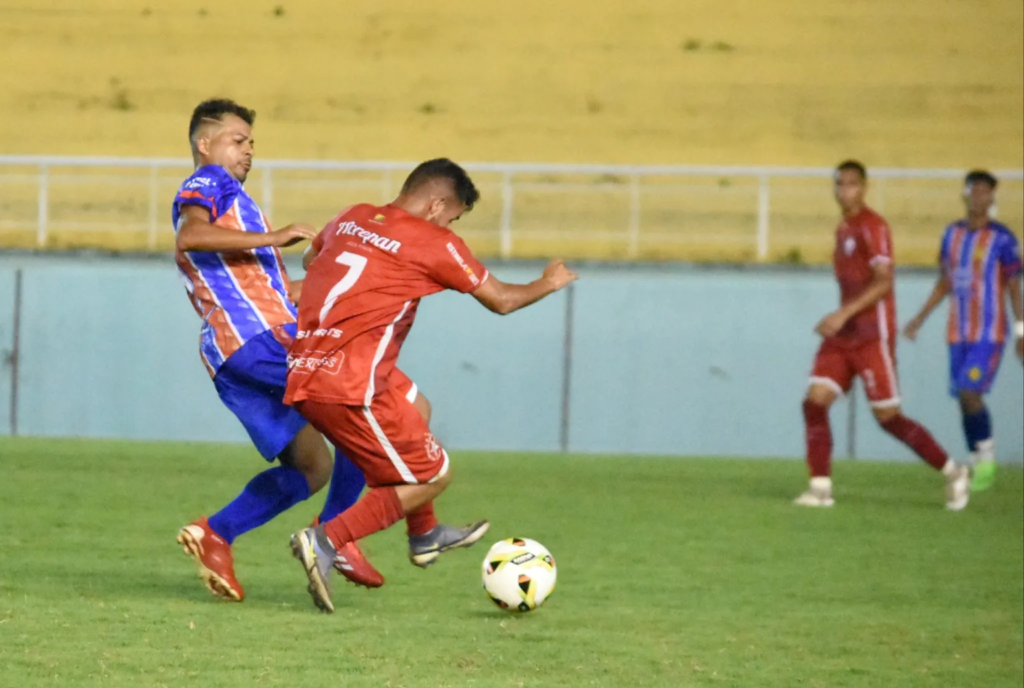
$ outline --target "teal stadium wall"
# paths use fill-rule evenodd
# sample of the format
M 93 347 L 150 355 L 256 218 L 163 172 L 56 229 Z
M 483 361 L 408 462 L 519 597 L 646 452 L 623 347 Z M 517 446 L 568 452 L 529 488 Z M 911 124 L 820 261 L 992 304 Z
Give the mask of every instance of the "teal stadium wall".
M 817 338 L 810 331 L 819 317 L 835 305 L 836 290 L 829 271 L 755 268 L 584 266 L 573 297 L 569 411 L 566 428 L 570 452 L 724 456 L 801 456 L 803 443 L 800 404 Z M 220 404 L 196 352 L 198 324 L 169 258 L 124 258 L 0 255 L 0 355 L 11 348 L 15 271 L 22 270 L 23 287 L 17 417 L 20 435 L 228 441 L 246 441 L 238 422 Z M 443 294 L 426 299 L 402 356 L 402 365 L 434 404 L 434 431 L 450 448 L 557 452 L 561 447 L 567 299 L 561 293 L 523 312 L 500 319 L 463 295 Z M 900 342 L 898 354 L 907 413 L 923 421 L 957 457 L 964 454 L 956 406 L 946 393 L 947 367 L 944 340 L 944 310 L 931 319 L 917 345 Z M 1017 462 L 1024 458 L 1024 379 L 1021 364 L 1009 353 L 991 398 L 1000 459 Z M 866 458 L 910 460 L 908 451 L 875 428 L 861 394 L 856 395 L 856 455 Z M 934 276 L 926 272 L 900 272 L 897 283 L 898 307 L 903 321 L 927 294 Z M 0 433 L 10 433 L 11 370 L 0 369 Z M 846 454 L 846 402 L 833 410 L 837 455 Z M 538 266 L 513 264 L 495 270 L 505 280 L 527 280 L 536 274 Z

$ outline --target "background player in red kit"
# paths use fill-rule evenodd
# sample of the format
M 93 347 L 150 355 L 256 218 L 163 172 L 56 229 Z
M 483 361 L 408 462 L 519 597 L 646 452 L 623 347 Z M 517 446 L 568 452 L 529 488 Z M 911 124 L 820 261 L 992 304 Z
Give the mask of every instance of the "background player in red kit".
M 811 475 L 809 490 L 795 499 L 795 504 L 806 506 L 830 506 L 834 503 L 830 473 L 832 442 L 828 411 L 837 396 L 849 391 L 855 376 L 860 376 L 876 419 L 884 430 L 908 446 L 933 468 L 943 473 L 946 481 L 946 507 L 958 511 L 966 506 L 969 494 L 969 473 L 967 468 L 953 462 L 925 428 L 901 413 L 895 354 L 896 328 L 891 235 L 886 220 L 865 205 L 867 177 L 865 167 L 857 161 L 846 161 L 838 166 L 835 175 L 835 196 L 844 216 L 837 229 L 834 266 L 841 293 L 841 307 L 820 321 L 815 330 L 824 338 L 815 360 L 809 390 L 803 404 L 807 444 L 807 459 Z
M 400 349 L 412 325 L 421 298 L 448 289 L 471 294 L 493 313 L 506 314 L 532 304 L 577 279 L 560 261 L 551 261 L 540 278 L 526 285 L 505 284 L 491 275 L 448 226 L 473 206 L 480 196 L 465 171 L 447 158 L 423 162 L 409 176 L 395 202 L 382 207 L 364 204 L 349 208 L 330 222 L 312 243 L 317 255 L 308 268 L 299 313 L 299 331 L 291 351 L 286 399 L 362 468 L 370 489 L 360 501 L 334 519 L 292 535 L 292 552 L 303 563 L 315 605 L 331 612 L 330 572 L 335 550 L 407 518 L 410 560 L 418 566 L 429 566 L 442 552 L 475 543 L 487 530 L 486 520 L 461 529 L 438 524 L 432 502 L 452 480 L 448 455 L 430 432 L 426 421 L 395 382 L 405 377 L 395 368 Z M 373 572 L 341 572 L 353 581 Z

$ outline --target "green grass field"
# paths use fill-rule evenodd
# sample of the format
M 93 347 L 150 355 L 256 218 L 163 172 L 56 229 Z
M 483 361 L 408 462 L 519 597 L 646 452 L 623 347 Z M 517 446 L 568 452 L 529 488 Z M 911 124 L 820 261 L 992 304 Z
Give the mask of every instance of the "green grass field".
M 0 447 L 0 686 L 343 686 L 347 687 L 538 686 L 802 686 L 997 687 L 1022 685 L 1024 487 L 1020 470 L 1003 470 L 996 487 L 958 515 L 944 512 L 939 478 L 919 465 L 844 463 L 837 467 L 837 507 L 831 511 L 797 510 L 788 501 L 805 483 L 799 461 L 609 458 L 457 452 L 454 485 L 439 503 L 439 514 L 451 522 L 486 516 L 494 523 L 488 541 L 515 534 L 536 538 L 551 549 L 559 565 L 559 586 L 548 606 L 520 618 L 496 610 L 480 590 L 480 566 L 486 546 L 450 554 L 428 572 L 415 569 L 404 558 L 402 527 L 368 539 L 364 546 L 389 583 L 378 592 L 337 585 L 333 617 L 314 612 L 299 567 L 289 556 L 286 537 L 316 513 L 316 498 L 236 542 L 236 568 L 249 596 L 242 605 L 213 601 L 174 542 L 177 527 L 228 500 L 262 464 L 253 449 L 231 445 L 1 439 Z

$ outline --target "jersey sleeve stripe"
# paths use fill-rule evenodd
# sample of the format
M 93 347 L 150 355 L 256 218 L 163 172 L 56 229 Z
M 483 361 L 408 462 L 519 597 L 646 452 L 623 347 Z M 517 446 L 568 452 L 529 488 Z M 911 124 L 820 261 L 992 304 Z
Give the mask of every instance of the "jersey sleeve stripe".
M 196 205 L 207 209 L 214 220 L 218 218 L 218 211 L 215 197 L 203 195 L 201 192 L 193 190 L 184 190 L 178 193 L 175 203 L 179 206 Z M 189 200 L 202 202 L 196 203 L 188 203 Z

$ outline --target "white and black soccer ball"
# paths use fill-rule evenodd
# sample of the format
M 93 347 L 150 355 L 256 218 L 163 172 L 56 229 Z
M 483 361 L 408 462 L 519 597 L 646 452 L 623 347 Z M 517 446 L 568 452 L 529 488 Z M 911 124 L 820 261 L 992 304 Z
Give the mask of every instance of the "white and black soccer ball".
M 538 542 L 523 538 L 508 538 L 498 542 L 490 548 L 483 563 L 483 586 L 488 597 L 499 607 L 510 612 L 530 612 L 540 607 L 551 594 L 556 584 L 557 572 L 555 561 L 548 550 Z

